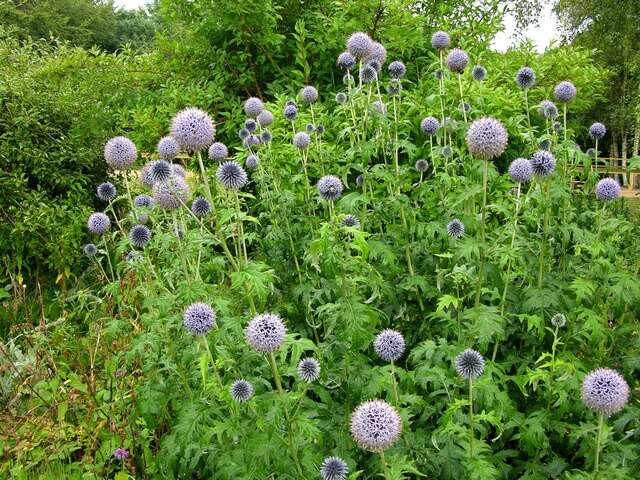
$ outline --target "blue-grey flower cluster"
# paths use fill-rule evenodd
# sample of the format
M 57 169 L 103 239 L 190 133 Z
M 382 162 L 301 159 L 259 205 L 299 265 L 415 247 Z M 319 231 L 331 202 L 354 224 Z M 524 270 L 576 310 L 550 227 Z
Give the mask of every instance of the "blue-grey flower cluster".
M 370 63 L 377 62 L 378 66 L 376 69 L 379 73 L 382 65 L 386 62 L 387 54 L 386 48 L 378 42 L 372 42 L 372 47 L 370 52 L 366 59 L 367 63 L 372 64 Z
M 581 396 L 583 401 L 587 407 L 607 417 L 612 415 L 618 412 L 624 408 L 628 401 L 629 395 L 629 387 L 626 381 L 619 373 L 614 370 L 606 368 L 600 368 L 589 373 L 584 379 L 581 390 Z
M 256 118 L 257 121 L 260 126 L 264 128 L 269 126 L 273 123 L 274 117 L 272 113 L 268 110 L 263 110 Z
M 337 59 L 337 66 L 344 70 L 350 70 L 356 65 L 356 59 L 350 52 L 346 51 L 340 54 Z
M 323 124 L 318 124 L 316 128 L 316 135 L 320 136 L 325 132 L 325 128 Z
M 303 87 L 300 93 L 300 99 L 303 103 L 307 104 L 311 104 L 316 102 L 318 98 L 318 92 L 316 88 L 312 86 L 308 85 Z
M 209 147 L 208 154 L 209 158 L 216 161 L 221 161 L 228 157 L 228 148 L 224 143 L 220 142 L 215 142 Z
M 564 327 L 566 323 L 566 316 L 560 313 L 556 313 L 551 319 L 551 324 L 555 327 L 562 328 Z
M 216 176 L 219 182 L 226 188 L 238 190 L 245 186 L 248 180 L 247 174 L 240 164 L 234 161 L 226 161 L 220 164 L 216 172 Z
M 524 89 L 528 89 L 534 86 L 536 82 L 536 75 L 533 69 L 529 67 L 525 66 L 525 67 L 520 68 L 515 77 L 516 82 L 520 88 Z
M 255 154 L 251 154 L 246 158 L 245 163 L 245 165 L 247 169 L 252 170 L 258 167 L 259 163 L 259 157 Z
M 374 112 L 375 113 L 379 115 L 386 115 L 387 111 L 387 109 L 386 105 L 382 102 L 378 100 L 377 100 L 371 103 L 371 105 Z
M 327 201 L 334 201 L 338 199 L 342 194 L 343 190 L 343 186 L 342 182 L 340 178 L 334 175 L 324 175 L 318 182 L 317 187 L 321 198 Z
M 347 49 L 350 54 L 357 60 L 362 60 L 369 56 L 372 50 L 373 46 L 373 42 L 370 37 L 365 33 L 361 32 L 357 32 L 352 34 L 347 41 Z
M 246 149 L 253 150 L 253 147 L 255 147 L 259 146 L 261 142 L 260 137 L 259 137 L 255 135 L 251 134 L 244 140 L 243 145 Z
M 155 183 L 153 187 L 153 196 L 154 202 L 164 209 L 176 209 L 187 202 L 189 197 L 190 191 L 186 182 L 182 177 L 173 175 L 165 182 Z
M 263 101 L 256 97 L 250 97 L 245 101 L 244 108 L 246 114 L 250 117 L 255 118 L 264 110 L 264 106 Z
M 98 250 L 97 249 L 96 245 L 92 243 L 87 243 L 83 248 L 84 255 L 88 257 L 92 257 L 96 255 Z
M 315 127 L 312 123 L 308 123 L 305 127 L 305 129 L 306 133 L 311 134 L 315 131 Z
M 421 120 L 420 127 L 421 129 L 426 135 L 431 136 L 435 135 L 440 127 L 440 122 L 436 118 L 432 117 L 426 117 Z
M 604 137 L 606 133 L 606 129 L 605 125 L 599 122 L 596 122 L 591 125 L 589 129 L 589 133 L 592 138 L 596 140 L 600 140 Z
M 271 142 L 272 138 L 272 135 L 270 131 L 266 130 L 265 130 L 261 133 L 260 138 L 261 142 L 263 143 L 267 143 Z
M 341 224 L 341 226 L 346 227 L 360 228 L 360 223 L 359 219 L 355 216 L 350 214 L 348 214 L 342 219 Z
M 370 83 L 376 80 L 378 75 L 377 70 L 370 64 L 365 64 L 360 68 L 359 72 L 359 76 L 360 80 L 364 83 Z
M 142 254 L 139 252 L 134 250 L 129 252 L 126 254 L 125 259 L 127 263 L 132 263 L 138 260 L 143 258 Z
M 451 42 L 449 34 L 443 31 L 437 31 L 432 35 L 431 40 L 432 47 L 437 50 L 444 50 L 450 47 Z
M 596 184 L 595 193 L 598 200 L 604 201 L 608 201 L 616 199 L 620 196 L 621 189 L 620 185 L 617 181 L 612 178 L 603 178 Z
M 211 205 L 209 201 L 205 198 L 200 196 L 193 200 L 191 207 L 191 210 L 196 217 L 202 218 L 208 215 L 211 211 Z
M 486 78 L 487 74 L 487 73 L 486 69 L 482 66 L 481 65 L 477 65 L 473 68 L 472 73 L 472 77 L 477 81 L 482 81 Z
M 392 362 L 398 360 L 403 355 L 405 348 L 405 341 L 403 336 L 400 332 L 390 329 L 385 329 L 376 336 L 374 343 L 374 349 L 378 356 L 385 361 Z
M 245 128 L 243 126 L 238 132 L 238 136 L 241 140 L 245 140 L 250 136 L 250 132 Z
M 311 383 L 317 380 L 320 376 L 320 364 L 316 359 L 312 357 L 308 357 L 300 360 L 297 367 L 297 371 L 299 376 L 304 382 Z
M 400 80 L 398 79 L 392 79 L 389 83 L 387 87 L 387 93 L 392 96 L 396 96 L 399 95 L 402 90 L 402 84 Z
M 133 164 L 137 157 L 137 149 L 134 143 L 129 138 L 122 136 L 112 137 L 105 145 L 104 150 L 104 157 L 107 164 L 114 169 L 121 170 L 129 169 Z
M 508 172 L 511 178 L 516 182 L 522 183 L 526 183 L 530 181 L 533 174 L 533 168 L 530 161 L 524 158 L 517 158 L 511 162 Z
M 485 366 L 485 361 L 481 354 L 475 350 L 471 349 L 466 349 L 457 356 L 454 363 L 457 373 L 464 378 L 468 380 L 472 380 L 478 378 L 483 373 Z
M 250 346 L 256 351 L 262 353 L 271 353 L 278 349 L 284 341 L 286 333 L 286 328 L 282 320 L 278 315 L 269 313 L 255 315 L 245 329 L 245 337 Z
M 346 480 L 348 472 L 349 472 L 348 467 L 345 461 L 338 457 L 332 456 L 324 459 L 320 468 L 320 475 L 323 480 Z
M 404 77 L 406 73 L 406 67 L 404 63 L 396 60 L 390 63 L 388 67 L 388 71 L 390 75 L 393 79 L 400 79 Z
M 201 109 L 190 107 L 181 111 L 173 118 L 171 127 L 172 135 L 182 149 L 192 152 L 198 152 L 208 147 L 213 141 L 215 134 L 215 127 L 209 115 Z
M 428 164 L 427 160 L 423 159 L 420 159 L 416 161 L 415 166 L 416 171 L 422 173 L 426 172 L 428 168 Z
M 164 136 L 166 137 L 161 138 L 157 146 L 157 149 L 159 157 L 164 160 L 170 161 L 177 157 L 180 152 L 180 147 L 177 141 L 173 137 L 169 136 Z
M 200 302 L 196 302 L 187 307 L 183 314 L 183 324 L 190 332 L 196 335 L 205 335 L 216 325 L 216 313 L 210 305 Z
M 453 153 L 452 147 L 449 145 L 445 145 L 442 149 L 442 155 L 447 158 L 451 156 Z
M 506 130 L 502 123 L 495 119 L 489 117 L 485 117 L 474 121 L 469 128 L 466 137 L 466 142 L 470 152 L 474 155 L 482 159 L 489 160 L 499 156 L 505 151 L 508 139 L 508 135 Z
M 149 173 L 149 175 L 153 183 L 154 184 L 158 182 L 164 182 L 168 181 L 173 174 L 173 169 L 172 164 L 164 160 L 157 160 L 152 163 Z
M 134 199 L 134 205 L 137 207 L 142 207 L 151 208 L 153 205 L 153 199 L 149 196 L 145 194 L 137 195 Z
M 345 85 L 351 85 L 355 83 L 355 80 L 353 76 L 350 72 L 345 73 L 342 78 L 342 83 Z
M 348 98 L 346 94 L 342 92 L 338 92 L 340 93 L 337 93 L 335 99 L 338 104 L 344 104 L 346 103 Z
M 172 174 L 176 176 L 178 176 L 184 179 L 186 178 L 186 172 L 185 168 L 181 165 L 177 163 L 173 163 L 175 164 L 172 164 Z
M 99 184 L 96 190 L 99 199 L 105 202 L 110 202 L 116 198 L 117 192 L 116 187 L 112 183 L 108 182 L 104 182 Z
M 459 74 L 463 73 L 469 61 L 469 58 L 466 52 L 460 49 L 456 48 L 449 53 L 446 59 L 446 63 L 448 67 L 451 71 Z
M 454 238 L 458 238 L 465 234 L 465 227 L 463 223 L 458 219 L 454 219 L 448 223 L 446 229 L 447 227 L 447 233 L 450 237 Z
M 552 101 L 548 100 L 543 100 L 540 104 L 538 110 L 539 115 L 546 119 L 553 119 L 557 117 L 558 113 L 558 109 L 556 105 Z
M 88 219 L 87 224 L 88 229 L 91 233 L 100 235 L 104 233 L 109 230 L 110 226 L 110 221 L 107 215 L 101 212 L 97 212 L 90 215 Z
M 554 95 L 557 100 L 561 102 L 566 103 L 572 101 L 575 97 L 577 93 L 576 87 L 570 82 L 566 81 L 562 81 L 555 87 L 554 91 Z
M 554 155 L 550 152 L 544 150 L 540 150 L 534 153 L 530 161 L 533 170 L 533 174 L 537 176 L 546 177 L 550 175 L 554 172 L 555 168 L 556 162 Z
M 230 388 L 230 393 L 232 398 L 239 403 L 243 403 L 249 400 L 253 395 L 254 391 L 252 385 L 247 381 L 243 379 L 238 380 L 234 381 Z
M 132 227 L 129 233 L 129 238 L 130 242 L 134 247 L 142 249 L 148 244 L 151 238 L 151 231 L 145 225 L 139 224 Z
M 396 409 L 383 400 L 372 400 L 363 403 L 356 408 L 352 414 L 351 418 L 350 427 L 351 435 L 360 448 L 375 452 L 381 452 L 392 446 L 399 438 L 402 431 L 402 421 Z
M 251 133 L 255 132 L 258 126 L 257 122 L 255 119 L 249 118 L 251 119 L 246 119 L 244 123 L 244 127 L 247 131 Z
M 310 143 L 310 139 L 309 135 L 305 132 L 299 132 L 294 135 L 293 140 L 293 145 L 302 150 L 307 149 Z
M 539 142 L 539 148 L 542 150 L 550 151 L 551 149 L 552 143 L 550 139 L 544 139 Z
M 283 110 L 283 116 L 288 120 L 293 121 L 296 119 L 297 115 L 297 108 L 294 104 L 285 105 L 285 106 Z

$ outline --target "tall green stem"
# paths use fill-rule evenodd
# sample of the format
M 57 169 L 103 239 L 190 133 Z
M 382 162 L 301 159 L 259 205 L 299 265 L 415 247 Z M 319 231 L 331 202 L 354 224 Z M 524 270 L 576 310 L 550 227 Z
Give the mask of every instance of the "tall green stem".
M 388 466 L 385 458 L 384 451 L 381 451 L 380 454 L 381 461 L 383 469 L 383 472 L 385 480 L 391 480 L 391 478 L 390 474 L 388 470 Z
M 444 54 L 443 50 L 440 50 L 440 67 L 439 74 L 440 72 L 439 85 L 439 92 L 441 112 L 441 123 L 444 127 L 445 119 L 444 96 L 444 61 L 443 54 Z
M 105 253 L 107 258 L 110 272 L 111 273 L 112 281 L 115 281 L 116 278 L 112 264 L 108 247 L 106 242 L 106 238 L 105 235 L 102 235 L 103 245 L 105 249 Z
M 547 410 L 550 410 L 551 404 L 553 397 L 554 371 L 555 373 L 555 358 L 556 350 L 558 339 L 558 334 L 559 328 L 557 325 L 554 332 L 554 338 L 552 346 L 552 352 L 550 372 L 550 376 L 549 397 L 547 405 Z
M 479 306 L 484 273 L 486 253 L 485 232 L 485 223 L 487 196 L 488 170 L 488 160 L 484 159 L 483 170 L 483 200 L 481 212 L 480 233 L 480 264 L 478 272 L 478 280 L 476 292 L 475 306 Z
M 528 93 L 528 88 L 524 88 L 523 92 L 524 94 L 525 106 L 527 117 L 528 134 L 529 133 L 531 133 L 531 125 L 529 108 Z
M 462 79 L 461 81 L 462 76 L 461 74 L 457 74 L 458 78 L 459 89 L 461 101 L 461 108 L 462 110 L 465 123 L 467 123 L 467 118 L 465 106 L 464 102 L 464 98 L 462 84 Z
M 398 407 L 400 406 L 399 399 L 397 384 L 397 382 L 395 372 L 395 366 L 393 361 L 391 361 L 391 371 L 392 387 L 394 396 L 395 406 Z
M 543 197 L 545 201 L 545 207 L 543 215 L 543 231 L 540 251 L 539 262 L 538 278 L 537 283 L 537 287 L 539 290 L 542 286 L 544 273 L 545 251 L 547 247 L 548 226 L 549 226 L 548 198 L 549 185 L 548 181 L 545 181 L 544 188 L 545 193 Z
M 473 379 L 470 378 L 469 381 L 469 443 L 470 441 L 469 456 L 470 460 L 472 460 L 474 455 L 474 425 L 473 402 Z
M 594 466 L 593 479 L 595 480 L 598 476 L 599 464 L 601 443 L 602 437 L 602 433 L 604 421 L 604 415 L 601 413 L 599 416 L 598 426 L 597 431 L 595 453 Z

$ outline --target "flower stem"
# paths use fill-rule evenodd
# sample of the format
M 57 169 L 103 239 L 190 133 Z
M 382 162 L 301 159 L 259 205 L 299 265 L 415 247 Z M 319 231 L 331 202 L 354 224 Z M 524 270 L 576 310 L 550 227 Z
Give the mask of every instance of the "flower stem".
M 538 290 L 542 287 L 544 270 L 545 252 L 547 245 L 548 228 L 549 220 L 548 203 L 545 206 L 543 217 L 543 234 L 541 244 L 539 260 L 539 266 L 537 286 Z M 545 202 L 548 202 L 549 185 L 548 181 L 545 181 L 544 188 L 545 192 L 544 196 Z
M 380 454 L 381 461 L 385 480 L 391 480 L 391 477 L 388 468 L 384 453 L 384 451 L 381 451 Z
M 395 404 L 398 408 L 399 406 L 399 398 L 397 385 L 397 381 L 395 375 L 395 366 L 393 361 L 391 361 L 391 372 L 392 386 L 394 397 Z
M 115 281 L 116 278 L 114 272 L 111 260 L 110 255 L 105 236 L 103 234 L 102 236 L 103 244 L 105 249 L 105 253 L 107 258 L 110 272 L 111 273 L 112 281 Z
M 444 67 L 443 50 L 440 50 L 440 71 L 439 86 L 441 113 L 441 118 L 442 124 L 444 127 L 445 120 L 444 97 Z
M 473 404 L 473 379 L 470 378 L 469 381 L 469 443 L 469 457 L 472 461 L 474 454 L 474 427 Z
M 483 200 L 481 212 L 480 233 L 481 240 L 480 249 L 480 264 L 478 272 L 478 279 L 475 302 L 475 306 L 479 306 L 484 273 L 485 260 L 486 256 L 485 229 L 485 223 L 487 196 L 488 168 L 488 160 L 484 159 L 483 172 Z
M 601 413 L 599 417 L 596 440 L 595 457 L 594 462 L 594 466 L 593 479 L 595 480 L 598 476 L 600 453 L 601 443 L 602 437 L 602 433 L 604 421 L 604 415 Z
M 459 89 L 461 101 L 461 108 L 462 110 L 465 123 L 467 123 L 466 109 L 465 109 L 463 92 L 462 83 L 462 79 L 461 81 L 462 75 L 458 73 L 458 79 Z

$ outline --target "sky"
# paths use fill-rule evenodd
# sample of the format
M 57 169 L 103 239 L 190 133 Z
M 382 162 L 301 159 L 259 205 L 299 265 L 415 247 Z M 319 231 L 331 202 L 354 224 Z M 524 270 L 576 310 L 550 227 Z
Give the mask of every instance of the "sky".
M 541 52 L 555 39 L 557 39 L 557 21 L 552 11 L 551 1 L 544 8 L 541 17 L 539 27 L 530 27 L 523 33 L 526 37 L 531 39 L 539 52 Z M 505 19 L 505 31 L 497 35 L 492 44 L 493 48 L 500 51 L 506 51 L 508 47 L 518 40 L 514 34 L 515 24 L 514 18 L 508 15 Z M 130 9 L 136 8 L 144 5 L 147 0 L 115 0 L 114 4 L 118 7 Z

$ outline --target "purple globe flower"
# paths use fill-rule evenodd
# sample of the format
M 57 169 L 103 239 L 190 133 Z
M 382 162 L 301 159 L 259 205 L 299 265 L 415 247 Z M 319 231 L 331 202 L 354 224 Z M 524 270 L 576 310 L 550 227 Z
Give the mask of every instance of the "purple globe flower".
M 252 119 L 246 119 L 244 123 L 244 127 L 247 131 L 251 133 L 255 132 L 258 126 L 256 120 Z
M 219 182 L 226 188 L 238 190 L 245 186 L 248 180 L 247 174 L 240 164 L 234 161 L 225 161 L 217 168 L 216 176 Z
M 346 103 L 348 98 L 346 94 L 342 92 L 338 92 L 340 93 L 337 93 L 335 99 L 338 104 L 344 104 Z
M 450 237 L 455 238 L 459 238 L 463 235 L 465 231 L 465 227 L 463 223 L 458 219 L 454 219 L 448 223 L 446 229 L 447 229 L 447 233 Z
M 605 125 L 599 122 L 595 122 L 597 123 L 593 123 L 589 129 L 589 133 L 592 138 L 596 140 L 600 140 L 604 137 L 606 133 L 606 129 Z
M 451 51 L 448 55 L 446 59 L 446 63 L 448 67 L 451 71 L 459 74 L 463 73 L 469 61 L 469 57 L 465 51 L 456 48 Z
M 551 319 L 551 324 L 556 327 L 559 328 L 563 328 L 566 324 L 566 316 L 560 313 L 556 313 Z
M 347 41 L 347 49 L 350 54 L 357 60 L 361 60 L 369 56 L 373 48 L 373 42 L 369 36 L 365 33 L 357 32 L 352 34 Z
M 250 136 L 250 132 L 245 128 L 241 128 L 238 132 L 238 137 L 242 140 L 244 141 L 245 140 Z
M 253 395 L 254 391 L 252 385 L 247 380 L 240 379 L 233 382 L 231 386 L 230 391 L 232 398 L 239 403 L 243 403 L 249 400 Z
M 180 152 L 180 147 L 177 141 L 173 137 L 169 136 L 164 136 L 166 137 L 161 138 L 159 142 L 157 147 L 158 153 L 160 158 L 164 160 L 170 161 L 177 157 Z
M 190 192 L 189 188 L 186 182 L 182 177 L 176 176 L 171 176 L 167 181 L 154 184 L 153 191 L 153 196 L 154 202 L 164 209 L 176 209 L 187 202 Z
M 576 87 L 570 82 L 566 81 L 562 81 L 555 87 L 554 91 L 554 95 L 557 100 L 564 103 L 568 103 L 574 99 L 577 93 Z
M 598 200 L 604 201 L 608 201 L 616 199 L 620 196 L 621 189 L 620 185 L 617 181 L 612 178 L 602 178 L 597 184 L 595 189 L 595 193 Z
M 145 213 L 143 213 L 137 215 L 137 220 L 139 224 L 146 224 L 149 219 L 149 215 Z
M 608 417 L 622 410 L 628 402 L 629 394 L 629 387 L 626 381 L 619 373 L 614 370 L 606 368 L 600 368 L 589 373 L 584 379 L 581 390 L 581 396 L 583 401 L 587 407 L 607 417 Z
M 360 80 L 364 83 L 370 83 L 376 80 L 378 75 L 376 70 L 371 64 L 366 64 L 361 67 L 359 72 L 359 76 Z
M 387 110 L 386 105 L 382 102 L 378 100 L 377 100 L 373 102 L 372 102 L 371 106 L 375 114 L 384 116 L 385 114 L 386 116 Z
M 516 82 L 520 88 L 524 89 L 528 89 L 534 86 L 536 81 L 536 76 L 534 70 L 531 68 L 526 66 L 521 68 L 517 73 L 515 78 Z
M 434 72 L 434 78 L 439 81 L 442 80 L 443 76 L 443 71 L 439 69 Z
M 455 368 L 459 375 L 468 380 L 472 380 L 478 378 L 483 373 L 485 366 L 485 361 L 480 353 L 472 349 L 466 349 L 457 356 L 454 363 L 455 364 Z
M 299 376 L 304 382 L 311 383 L 317 380 L 320 376 L 320 363 L 314 358 L 311 357 L 302 359 L 298 364 L 297 371 Z
M 440 127 L 440 123 L 436 118 L 432 117 L 426 117 L 422 119 L 420 126 L 421 129 L 426 135 L 431 136 L 435 135 Z
M 347 227 L 358 228 L 360 227 L 360 223 L 359 219 L 355 216 L 350 214 L 348 214 L 342 219 L 341 224 L 342 227 Z
M 252 117 L 250 118 L 255 118 L 264 110 L 264 106 L 263 101 L 256 97 L 250 97 L 245 101 L 244 106 L 244 110 L 247 116 Z
M 312 86 L 307 85 L 301 90 L 300 95 L 300 99 L 303 103 L 307 104 L 311 104 L 316 102 L 318 98 L 318 92 L 316 88 Z
M 318 191 L 322 199 L 329 201 L 334 201 L 338 199 L 342 194 L 343 190 L 343 186 L 342 182 L 340 178 L 334 175 L 325 175 L 319 180 L 317 185 Z
M 148 244 L 151 238 L 151 232 L 145 225 L 140 224 L 133 226 L 129 233 L 129 238 L 130 242 L 134 247 L 142 249 Z
M 211 211 L 211 205 L 209 201 L 201 196 L 194 199 L 191 206 L 191 210 L 195 216 L 199 218 L 203 218 L 208 215 Z
M 401 333 L 397 331 L 389 329 L 385 329 L 376 336 L 374 343 L 374 349 L 378 356 L 385 361 L 392 362 L 398 360 L 403 355 L 405 348 L 405 340 Z
M 88 257 L 92 257 L 96 255 L 98 250 L 95 244 L 91 243 L 87 243 L 89 244 L 84 245 L 83 250 L 84 254 Z
M 555 158 L 552 153 L 544 150 L 540 150 L 534 154 L 530 161 L 533 170 L 533 174 L 537 176 L 546 177 L 550 175 L 554 172 L 555 168 L 556 162 Z
M 288 120 L 293 121 L 296 119 L 297 115 L 297 107 L 294 105 L 285 105 L 284 109 L 283 110 L 283 116 Z
M 387 87 L 387 93 L 392 96 L 395 96 L 399 95 L 402 90 L 402 85 L 400 80 L 398 79 L 392 79 Z
M 533 174 L 533 168 L 530 161 L 524 158 L 518 158 L 511 162 L 509 169 L 509 174 L 512 179 L 517 182 L 522 183 L 526 183 L 530 181 Z
M 257 136 L 252 134 L 253 135 L 250 135 L 245 139 L 243 143 L 244 147 L 249 149 L 252 150 L 254 146 L 255 147 L 259 146 L 261 142 L 260 137 Z
M 256 154 L 252 154 L 247 157 L 245 161 L 245 165 L 247 169 L 252 170 L 258 167 L 259 163 L 259 158 Z
M 445 145 L 442 149 L 442 155 L 447 158 L 451 156 L 453 153 L 452 149 L 450 145 Z
M 176 164 L 172 164 L 172 173 L 173 175 L 182 177 L 184 180 L 186 177 L 186 171 L 184 167 L 182 165 L 175 163 Z
M 158 160 L 153 162 L 150 169 L 149 175 L 154 185 L 159 182 L 166 182 L 173 174 L 173 169 L 172 164 L 164 160 Z
M 356 59 L 350 52 L 346 51 L 341 53 L 338 57 L 337 62 L 338 67 L 344 70 L 350 70 L 356 65 Z
M 548 100 L 543 100 L 540 104 L 538 110 L 539 115 L 546 119 L 552 119 L 556 118 L 558 114 L 558 110 L 556 105 L 552 101 Z
M 107 215 L 101 212 L 97 212 L 90 215 L 87 224 L 87 228 L 91 233 L 100 235 L 104 233 L 109 230 L 110 226 L 110 221 Z
M 349 470 L 347 465 L 345 461 L 341 458 L 332 456 L 324 459 L 320 468 L 320 475 L 323 480 L 346 480 L 347 475 Z
M 209 147 L 208 154 L 210 159 L 217 161 L 221 161 L 228 157 L 228 150 L 227 146 L 223 143 L 219 142 L 215 142 Z
M 150 161 L 145 164 L 139 171 L 139 178 L 141 183 L 145 186 L 150 188 L 153 187 L 153 181 L 150 174 L 152 165 L 156 161 Z
M 260 138 L 262 143 L 266 143 L 271 142 L 272 138 L 272 135 L 270 131 L 266 130 L 265 130 L 261 133 Z
M 477 81 L 482 81 L 486 78 L 487 74 L 487 73 L 486 69 L 482 66 L 481 65 L 477 65 L 473 68 L 472 73 L 472 77 Z
M 118 460 L 124 460 L 128 458 L 129 454 L 127 450 L 123 448 L 117 448 L 114 452 L 114 457 Z
M 269 313 L 265 313 L 257 315 L 250 321 L 245 330 L 245 337 L 250 346 L 256 351 L 262 353 L 271 353 L 278 349 L 283 344 L 286 333 L 286 328 L 281 318 L 277 315 Z
M 394 61 L 389 64 L 388 69 L 390 76 L 395 79 L 400 79 L 404 77 L 406 73 L 406 67 L 404 63 L 400 61 Z
M 550 151 L 551 149 L 552 144 L 550 139 L 544 139 L 539 142 L 539 148 L 542 150 Z
M 431 40 L 432 47 L 437 50 L 444 50 L 450 47 L 451 42 L 450 37 L 448 33 L 443 31 L 437 31 L 432 35 Z
M 131 263 L 132 263 L 143 258 L 143 257 L 141 253 L 137 251 L 129 251 L 125 257 L 126 262 Z
M 355 409 L 351 416 L 350 429 L 353 438 L 360 448 L 375 452 L 381 452 L 392 446 L 399 438 L 402 431 L 402 421 L 396 409 L 384 401 L 380 400 L 371 400 L 363 403 Z
M 484 117 L 473 122 L 469 128 L 466 137 L 466 142 L 470 152 L 474 155 L 482 159 L 489 160 L 499 156 L 505 151 L 508 139 L 508 135 L 506 130 L 502 123 L 495 119 L 488 117 Z
M 116 198 L 117 192 L 116 188 L 111 182 L 105 182 L 98 185 L 96 191 L 99 199 L 105 202 L 110 202 Z
M 183 314 L 183 324 L 189 331 L 195 335 L 205 335 L 216 325 L 216 313 L 210 305 L 200 302 L 196 302 L 187 307 Z
M 299 149 L 303 150 L 307 149 L 310 143 L 310 138 L 308 134 L 304 132 L 299 132 L 294 135 L 293 141 L 293 145 L 297 147 Z
M 198 152 L 208 147 L 213 141 L 216 130 L 211 119 L 207 113 L 197 108 L 190 107 L 178 112 L 172 121 L 172 135 L 182 149 L 192 152 Z
M 269 111 L 267 110 L 263 110 L 256 118 L 257 121 L 260 126 L 264 128 L 270 126 L 273 122 L 274 118 L 273 114 Z
M 118 170 L 128 170 L 133 164 L 137 157 L 137 150 L 135 145 L 129 138 L 122 136 L 118 136 L 110 139 L 106 144 L 104 148 L 104 157 L 107 164 L 112 168 Z
M 418 159 L 415 164 L 415 168 L 419 173 L 423 173 L 427 171 L 428 169 L 429 164 L 428 164 L 427 160 L 423 159 Z
M 134 205 L 137 207 L 142 207 L 151 208 L 153 205 L 153 200 L 150 196 L 143 194 L 139 195 L 134 198 Z
M 373 42 L 371 50 L 366 60 L 369 63 L 373 61 L 377 62 L 381 66 L 386 62 L 387 54 L 386 48 L 378 42 Z M 379 71 L 379 68 L 376 69 Z

